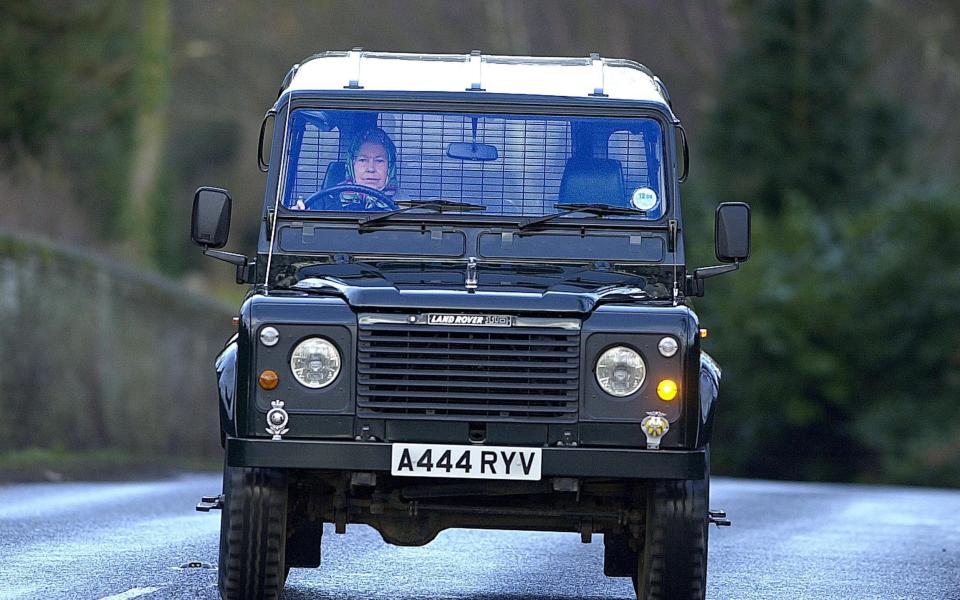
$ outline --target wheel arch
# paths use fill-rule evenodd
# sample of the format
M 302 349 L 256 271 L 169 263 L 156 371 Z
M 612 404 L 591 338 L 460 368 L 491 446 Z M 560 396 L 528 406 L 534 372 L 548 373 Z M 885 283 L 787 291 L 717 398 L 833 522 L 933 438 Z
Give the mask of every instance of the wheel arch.
M 700 419 L 696 447 L 702 447 L 710 443 L 712 436 L 713 423 L 715 410 L 718 397 L 721 374 L 721 369 L 714 359 L 705 352 L 700 352 L 699 387 Z
M 237 393 L 238 389 L 237 368 L 238 340 L 240 335 L 236 334 L 227 341 L 224 348 L 217 357 L 215 362 L 218 390 L 218 400 L 221 435 L 222 446 L 226 436 L 237 436 L 236 417 Z

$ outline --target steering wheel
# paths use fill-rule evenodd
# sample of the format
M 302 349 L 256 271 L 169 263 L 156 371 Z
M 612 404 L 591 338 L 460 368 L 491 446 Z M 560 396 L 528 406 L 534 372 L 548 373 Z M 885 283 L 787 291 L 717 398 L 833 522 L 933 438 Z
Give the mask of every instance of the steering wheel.
M 381 191 L 370 187 L 351 183 L 343 183 L 329 188 L 320 190 L 312 194 L 304 200 L 304 209 L 309 210 L 343 210 L 346 206 L 339 197 L 340 192 L 357 192 L 371 196 L 376 199 L 383 210 L 396 210 L 400 207 L 388 196 Z M 364 207 L 358 210 L 369 210 Z

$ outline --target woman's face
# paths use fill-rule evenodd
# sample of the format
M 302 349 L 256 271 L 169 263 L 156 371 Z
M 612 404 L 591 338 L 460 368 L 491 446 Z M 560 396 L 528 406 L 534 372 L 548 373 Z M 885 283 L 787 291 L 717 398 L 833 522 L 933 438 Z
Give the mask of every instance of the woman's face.
M 353 164 L 353 169 L 356 183 L 382 191 L 387 185 L 389 166 L 387 152 L 383 145 L 376 142 L 365 142 L 360 147 Z

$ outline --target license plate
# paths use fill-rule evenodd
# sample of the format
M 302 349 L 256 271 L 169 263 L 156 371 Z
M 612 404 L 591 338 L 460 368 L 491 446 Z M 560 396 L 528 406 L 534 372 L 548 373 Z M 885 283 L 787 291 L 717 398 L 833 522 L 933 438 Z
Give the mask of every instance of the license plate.
M 535 448 L 395 443 L 392 448 L 391 474 L 398 476 L 482 479 L 541 480 L 541 469 L 542 449 Z

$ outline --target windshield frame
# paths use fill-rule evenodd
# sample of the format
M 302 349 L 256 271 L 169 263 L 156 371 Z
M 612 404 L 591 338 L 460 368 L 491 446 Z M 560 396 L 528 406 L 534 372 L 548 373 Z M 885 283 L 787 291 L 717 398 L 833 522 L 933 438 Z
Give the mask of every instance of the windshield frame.
M 502 94 L 431 92 L 378 92 L 346 89 L 341 91 L 287 92 L 280 96 L 274 107 L 277 123 L 285 126 L 275 128 L 271 152 L 271 161 L 265 195 L 264 217 L 270 226 L 270 208 L 276 208 L 276 219 L 359 224 L 370 212 L 292 210 L 279 203 L 286 177 L 286 145 L 288 141 L 288 115 L 297 109 L 378 111 L 414 111 L 471 114 L 508 114 L 522 116 L 589 117 L 624 119 L 643 118 L 655 120 L 661 128 L 662 140 L 661 160 L 665 209 L 662 215 L 655 219 L 608 218 L 570 215 L 550 220 L 550 227 L 564 228 L 575 227 L 629 229 L 663 228 L 669 220 L 679 218 L 676 146 L 673 128 L 680 123 L 665 106 L 645 101 L 612 100 L 607 98 L 575 98 Z M 475 213 L 461 214 L 426 212 L 408 212 L 389 219 L 389 226 L 413 225 L 442 222 L 455 226 L 483 225 L 492 226 L 518 226 L 530 216 Z
M 313 228 L 350 226 L 360 228 L 360 221 L 371 213 L 356 213 L 288 210 L 280 205 L 282 180 L 286 171 L 290 111 L 302 108 L 321 110 L 415 111 L 472 114 L 504 113 L 517 115 L 569 117 L 646 118 L 655 120 L 661 126 L 663 187 L 665 210 L 658 219 L 613 219 L 591 216 L 564 216 L 551 220 L 547 226 L 528 232 L 520 232 L 518 226 L 528 218 L 520 215 L 493 215 L 480 212 L 460 214 L 426 212 L 404 213 L 392 219 L 387 227 L 418 227 L 422 230 L 445 226 L 454 228 L 485 227 L 514 230 L 521 235 L 535 236 L 553 231 L 579 230 L 582 238 L 591 232 L 650 232 L 671 241 L 662 265 L 672 267 L 676 302 L 678 269 L 682 270 L 683 256 L 682 243 L 676 244 L 680 217 L 677 128 L 681 124 L 667 105 L 647 101 L 614 99 L 599 97 L 568 97 L 498 94 L 482 92 L 388 92 L 346 89 L 314 92 L 282 92 L 274 106 L 276 128 L 273 132 L 258 247 L 258 254 L 265 255 L 266 261 L 259 261 L 257 276 L 269 290 L 273 254 L 290 254 L 279 249 L 278 228 L 281 222 Z

